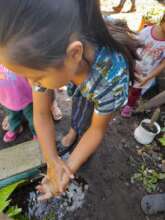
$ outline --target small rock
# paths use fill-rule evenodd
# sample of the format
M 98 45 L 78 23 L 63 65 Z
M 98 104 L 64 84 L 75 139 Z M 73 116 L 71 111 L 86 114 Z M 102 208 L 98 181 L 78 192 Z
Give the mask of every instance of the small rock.
M 140 156 L 144 155 L 143 154 L 143 150 L 142 149 L 138 149 L 140 150 L 137 150 L 137 154 Z
M 136 149 L 140 149 L 140 146 L 136 145 Z
M 125 184 L 128 188 L 130 185 L 130 183 L 129 182 L 125 182 Z

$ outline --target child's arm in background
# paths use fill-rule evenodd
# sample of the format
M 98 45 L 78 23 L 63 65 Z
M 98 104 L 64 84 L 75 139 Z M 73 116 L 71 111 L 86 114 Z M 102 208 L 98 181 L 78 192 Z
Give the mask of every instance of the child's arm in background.
M 152 70 L 150 74 L 149 74 L 145 77 L 144 77 L 141 79 L 139 80 L 141 81 L 140 84 L 141 88 L 143 86 L 151 80 L 156 77 L 160 74 L 161 74 L 161 73 L 165 68 L 165 59 L 153 70 Z
M 33 105 L 34 123 L 38 139 L 39 139 L 40 144 L 42 152 L 44 159 L 47 164 L 48 168 L 47 173 L 48 176 L 51 180 L 53 184 L 58 190 L 63 191 L 63 190 L 64 189 L 60 188 L 61 184 L 61 180 L 60 178 L 64 172 L 70 178 L 74 178 L 71 176 L 73 176 L 70 170 L 63 160 L 61 160 L 58 156 L 57 150 L 56 150 L 55 129 L 51 111 L 52 101 L 52 95 L 51 91 L 46 91 L 48 92 L 33 92 Z

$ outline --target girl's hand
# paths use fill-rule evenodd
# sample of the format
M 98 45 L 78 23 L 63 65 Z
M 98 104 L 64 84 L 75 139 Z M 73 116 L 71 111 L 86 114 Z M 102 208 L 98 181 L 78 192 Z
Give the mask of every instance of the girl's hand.
M 146 84 L 147 84 L 150 79 L 148 77 L 141 75 L 135 74 L 136 80 L 138 81 L 137 86 L 140 88 L 144 86 Z
M 43 180 L 41 183 L 41 185 L 37 187 L 37 190 L 42 193 L 43 193 L 43 196 L 40 197 L 40 200 L 48 199 L 54 196 L 57 196 L 64 192 L 70 180 L 70 179 L 74 179 L 74 176 L 68 165 L 60 158 L 59 158 L 54 161 L 49 163 L 48 164 L 48 168 L 47 175 Z
M 53 186 L 53 185 L 47 176 L 45 176 L 42 181 L 41 184 L 36 187 L 36 190 L 41 193 L 42 193 L 42 195 L 38 197 L 38 201 L 42 201 L 47 200 L 53 197 L 61 195 L 60 194 L 57 189 L 56 193 L 55 190 L 55 186 Z M 62 180 L 62 182 L 65 188 L 66 189 L 70 181 L 70 177 L 69 179 L 68 175 L 64 174 Z
M 136 81 L 140 83 L 144 77 L 142 73 L 135 72 L 134 74 Z
M 53 197 L 53 195 L 55 195 L 54 187 L 53 186 L 47 176 L 44 176 L 44 177 L 40 185 L 37 186 L 36 189 L 38 192 L 42 193 L 42 195 L 38 197 L 39 202 L 40 201 L 47 200 Z M 56 193 L 56 197 L 58 194 L 59 193 Z
M 69 179 L 74 179 L 74 176 L 71 170 L 68 165 L 67 165 L 65 161 L 64 161 L 59 157 L 54 161 L 53 161 L 49 163 L 48 161 L 48 166 L 47 175 L 49 179 L 56 188 L 55 192 L 58 188 L 59 193 L 63 193 L 65 190 L 65 186 L 63 186 L 63 177 L 64 175 L 68 176 Z
M 140 87 L 142 87 L 146 85 L 149 81 L 150 79 L 147 77 L 143 77 L 143 78 L 140 83 Z

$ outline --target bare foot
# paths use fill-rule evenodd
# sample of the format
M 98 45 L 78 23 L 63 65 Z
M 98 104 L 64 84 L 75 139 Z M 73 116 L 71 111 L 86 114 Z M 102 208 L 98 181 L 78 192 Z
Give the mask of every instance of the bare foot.
M 55 121 L 57 121 L 61 120 L 63 116 L 61 110 L 58 105 L 56 101 L 54 101 L 52 107 L 52 114 Z
M 113 7 L 113 9 L 116 13 L 120 13 L 123 7 L 124 6 L 118 5 L 120 6 Z
M 77 138 L 77 134 L 75 130 L 72 128 L 71 128 L 66 136 L 64 136 L 62 140 L 62 144 L 64 147 L 68 147 L 72 145 L 76 139 Z

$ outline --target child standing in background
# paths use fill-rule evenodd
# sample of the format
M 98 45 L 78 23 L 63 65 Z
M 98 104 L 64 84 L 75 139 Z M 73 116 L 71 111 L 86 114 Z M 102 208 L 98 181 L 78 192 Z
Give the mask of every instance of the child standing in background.
M 8 143 L 14 141 L 17 137 L 18 134 L 21 133 L 22 129 L 21 123 L 22 121 L 22 116 L 24 115 L 27 120 L 34 139 L 36 138 L 34 129 L 33 124 L 33 114 L 32 95 L 32 91 L 30 86 L 28 82 L 25 78 L 16 75 L 12 72 L 6 68 L 4 66 L 0 65 L 0 103 L 4 108 L 6 112 L 8 117 L 9 129 L 5 134 L 3 138 L 4 142 Z
M 130 92 L 128 103 L 124 108 L 121 113 L 123 117 L 131 117 L 134 108 L 142 93 L 143 95 L 147 90 L 153 86 L 155 82 L 155 78 L 165 69 L 165 13 L 160 23 L 160 25 L 155 25 L 147 27 L 140 32 L 139 36 L 139 40 L 140 40 L 145 43 L 144 44 L 144 48 L 143 49 L 139 49 L 139 54 L 141 58 L 141 61 L 137 61 L 136 65 L 136 69 L 135 76 L 138 78 L 136 79 L 140 82 L 136 82 Z

